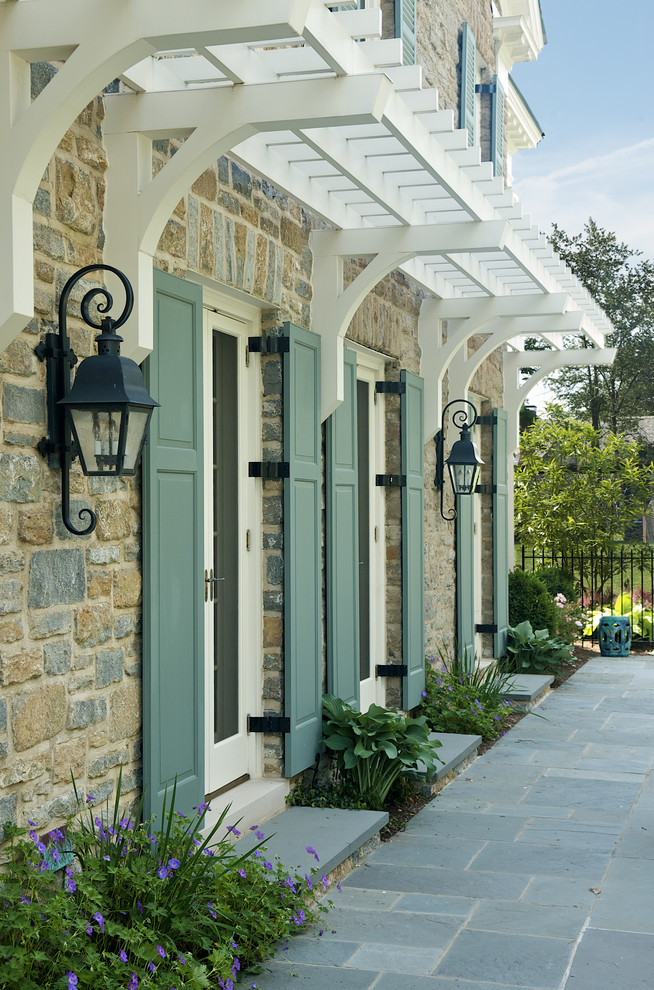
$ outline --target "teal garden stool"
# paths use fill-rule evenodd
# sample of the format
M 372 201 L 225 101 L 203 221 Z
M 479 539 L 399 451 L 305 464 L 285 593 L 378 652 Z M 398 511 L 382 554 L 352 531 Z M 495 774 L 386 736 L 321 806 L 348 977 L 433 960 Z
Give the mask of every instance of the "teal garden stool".
M 601 656 L 629 656 L 631 641 L 631 625 L 629 616 L 602 616 L 599 622 L 598 634 Z

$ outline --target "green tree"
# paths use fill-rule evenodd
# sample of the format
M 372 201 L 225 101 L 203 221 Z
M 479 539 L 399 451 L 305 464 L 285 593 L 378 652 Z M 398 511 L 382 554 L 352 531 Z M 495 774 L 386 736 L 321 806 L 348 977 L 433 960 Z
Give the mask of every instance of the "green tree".
M 588 423 L 573 419 L 559 406 L 553 404 L 547 407 L 546 418 L 539 419 L 521 435 L 520 460 L 515 472 L 515 515 L 517 535 L 523 544 L 537 550 L 563 552 L 571 547 L 609 548 L 624 537 L 625 528 L 633 519 L 641 516 L 650 499 L 654 476 L 654 466 L 640 464 L 640 449 L 637 442 L 619 434 L 609 433 L 603 436 Z
M 607 315 L 616 331 L 607 337 L 606 346 L 618 348 L 616 358 L 612 366 L 569 367 L 559 372 L 551 381 L 552 390 L 573 414 L 590 421 L 594 429 L 604 428 L 616 433 L 630 429 L 639 417 L 654 414 L 654 389 L 652 385 L 652 369 L 654 365 L 654 261 L 637 259 L 642 253 L 618 241 L 616 235 L 600 228 L 591 217 L 586 223 L 582 234 L 571 236 L 554 223 L 549 238 L 551 244 Z M 585 338 L 581 338 L 579 346 L 590 346 Z

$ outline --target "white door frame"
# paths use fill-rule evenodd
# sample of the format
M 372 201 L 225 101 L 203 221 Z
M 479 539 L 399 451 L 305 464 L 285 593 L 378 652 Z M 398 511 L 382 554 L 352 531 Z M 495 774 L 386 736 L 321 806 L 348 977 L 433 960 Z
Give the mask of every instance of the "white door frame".
M 247 733 L 247 714 L 259 711 L 262 688 L 262 652 L 263 632 L 261 518 L 260 489 L 247 474 L 249 461 L 260 460 L 261 442 L 260 362 L 249 355 L 247 348 L 248 336 L 260 336 L 260 311 L 256 308 L 204 287 L 204 371 L 203 376 L 205 423 L 205 569 L 213 568 L 213 505 L 212 460 L 213 447 L 212 382 L 212 335 L 215 330 L 230 335 L 237 339 L 238 464 L 239 504 L 238 534 L 239 544 L 239 730 L 237 734 L 216 744 L 213 740 L 214 695 L 211 651 L 213 647 L 213 609 L 209 602 L 205 606 L 206 661 L 205 668 L 206 768 L 205 790 L 208 795 L 248 774 L 252 778 L 261 777 L 263 765 L 262 736 Z
M 385 357 L 347 339 L 345 345 L 357 353 L 357 379 L 369 383 L 369 401 L 370 519 L 371 536 L 370 547 L 370 677 L 360 682 L 360 711 L 366 711 L 372 703 L 384 705 L 384 689 L 376 675 L 376 665 L 386 663 L 386 618 L 385 511 L 384 490 L 374 484 L 376 474 L 385 474 L 385 402 L 383 393 L 375 393 L 375 382 L 384 379 Z

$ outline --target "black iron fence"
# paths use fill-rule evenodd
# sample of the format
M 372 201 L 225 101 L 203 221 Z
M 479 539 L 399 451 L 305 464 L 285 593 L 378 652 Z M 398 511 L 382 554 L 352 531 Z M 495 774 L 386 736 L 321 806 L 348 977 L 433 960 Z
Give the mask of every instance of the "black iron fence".
M 571 549 L 558 553 L 537 552 L 523 547 L 516 547 L 516 567 L 529 571 L 536 571 L 542 567 L 559 567 L 568 572 L 574 579 L 577 594 L 587 621 L 581 636 L 582 641 L 596 639 L 596 630 L 591 632 L 592 618 L 602 611 L 612 610 L 617 614 L 627 614 L 631 617 L 633 639 L 642 641 L 640 645 L 651 649 L 654 638 L 654 546 L 625 546 L 608 551 Z

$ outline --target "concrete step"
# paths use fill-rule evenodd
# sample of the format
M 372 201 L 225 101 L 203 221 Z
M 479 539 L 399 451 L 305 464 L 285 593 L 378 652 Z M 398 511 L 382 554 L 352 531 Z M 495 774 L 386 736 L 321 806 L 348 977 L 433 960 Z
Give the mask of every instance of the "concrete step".
M 548 692 L 554 680 L 554 675 L 517 674 L 507 676 L 507 689 L 505 695 L 507 699 L 515 703 L 517 707 L 529 709 L 539 702 Z
M 328 876 L 347 860 L 354 861 L 364 855 L 379 842 L 379 832 L 390 818 L 386 812 L 298 807 L 291 807 L 273 817 L 262 826 L 261 830 L 266 837 L 264 845 L 268 857 L 277 856 L 287 868 L 310 874 L 315 869 Z M 235 845 L 239 853 L 255 846 L 259 841 L 253 831 L 246 831 Z M 318 860 L 312 852 L 307 852 L 307 847 L 316 851 Z

